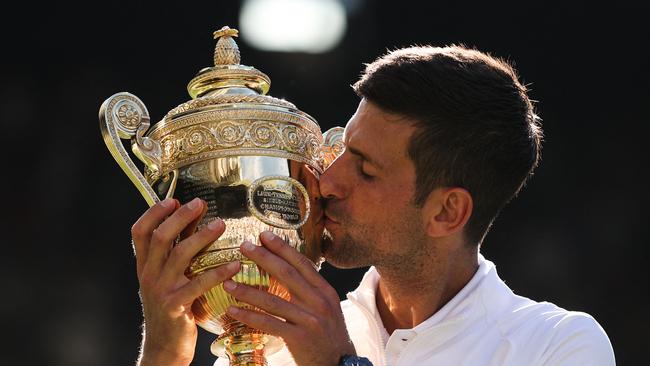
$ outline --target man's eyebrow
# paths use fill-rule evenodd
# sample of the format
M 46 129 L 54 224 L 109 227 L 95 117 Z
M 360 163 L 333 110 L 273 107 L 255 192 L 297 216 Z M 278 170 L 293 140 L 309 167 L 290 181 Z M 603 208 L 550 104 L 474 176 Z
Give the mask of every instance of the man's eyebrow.
M 346 150 L 347 150 L 354 155 L 358 156 L 372 164 L 381 169 L 383 169 L 383 165 L 382 165 L 377 161 L 371 158 L 370 157 L 359 150 L 351 146 L 346 146 Z

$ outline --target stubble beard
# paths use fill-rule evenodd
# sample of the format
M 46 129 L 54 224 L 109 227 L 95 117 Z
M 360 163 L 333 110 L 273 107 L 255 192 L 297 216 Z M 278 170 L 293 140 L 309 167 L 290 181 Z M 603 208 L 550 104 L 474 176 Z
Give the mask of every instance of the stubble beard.
M 417 210 L 402 216 L 391 225 L 381 226 L 381 229 L 369 227 L 356 222 L 348 217 L 341 217 L 341 221 L 346 229 L 334 237 L 326 229 L 324 234 L 323 247 L 324 256 L 328 262 L 335 267 L 345 269 L 373 266 L 399 272 L 413 270 L 426 254 L 426 236 L 418 222 L 420 216 Z M 391 249 L 385 249 L 375 243 L 375 238 L 379 240 L 390 241 L 394 243 Z
M 324 256 L 328 263 L 337 268 L 344 269 L 358 268 L 373 265 L 372 257 L 374 253 L 366 246 L 353 239 L 349 234 L 343 234 L 336 238 L 336 242 L 332 235 L 325 229 L 323 244 L 323 250 Z

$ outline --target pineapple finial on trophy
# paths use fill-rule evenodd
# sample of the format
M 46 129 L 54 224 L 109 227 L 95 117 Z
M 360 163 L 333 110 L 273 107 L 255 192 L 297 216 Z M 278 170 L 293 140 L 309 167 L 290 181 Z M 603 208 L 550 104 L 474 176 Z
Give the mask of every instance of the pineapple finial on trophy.
M 214 56 L 214 62 L 215 66 L 224 65 L 235 65 L 240 64 L 241 59 L 240 52 L 236 43 L 232 38 L 238 36 L 238 29 L 233 29 L 227 26 L 225 26 L 213 33 L 214 39 L 218 39 L 215 49 Z
M 265 74 L 251 66 L 242 65 L 239 48 L 233 37 L 238 37 L 238 30 L 225 26 L 213 33 L 214 38 L 218 40 L 215 47 L 214 56 L 214 66 L 202 69 L 188 84 L 188 92 L 193 99 L 198 98 L 229 94 L 259 94 L 263 95 L 268 92 L 270 85 L 270 78 Z

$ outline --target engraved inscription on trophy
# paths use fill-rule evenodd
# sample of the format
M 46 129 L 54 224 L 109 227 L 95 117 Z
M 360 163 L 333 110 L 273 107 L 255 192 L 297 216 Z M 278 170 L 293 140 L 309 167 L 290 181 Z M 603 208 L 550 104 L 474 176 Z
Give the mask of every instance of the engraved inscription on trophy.
M 302 184 L 292 178 L 281 176 L 267 176 L 254 181 L 249 188 L 248 193 L 248 201 L 249 209 L 253 215 L 262 221 L 270 225 L 282 228 L 291 229 L 296 229 L 303 225 L 307 220 L 309 216 L 309 198 L 306 190 Z

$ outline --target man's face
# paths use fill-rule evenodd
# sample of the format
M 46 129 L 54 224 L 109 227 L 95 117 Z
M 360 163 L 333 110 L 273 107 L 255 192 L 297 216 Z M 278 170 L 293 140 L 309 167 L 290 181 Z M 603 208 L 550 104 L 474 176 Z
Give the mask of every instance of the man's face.
M 409 261 L 423 250 L 426 238 L 424 227 L 425 223 L 421 211 L 413 201 L 415 190 L 415 168 L 407 153 L 408 142 L 415 129 L 407 118 L 385 112 L 363 99 L 356 112 L 346 126 L 345 135 L 346 150 L 326 171 L 320 178 L 320 189 L 325 201 L 325 226 L 333 240 L 325 242 L 323 250 L 325 257 L 332 265 L 342 268 L 349 268 L 373 265 L 380 266 L 408 266 Z

